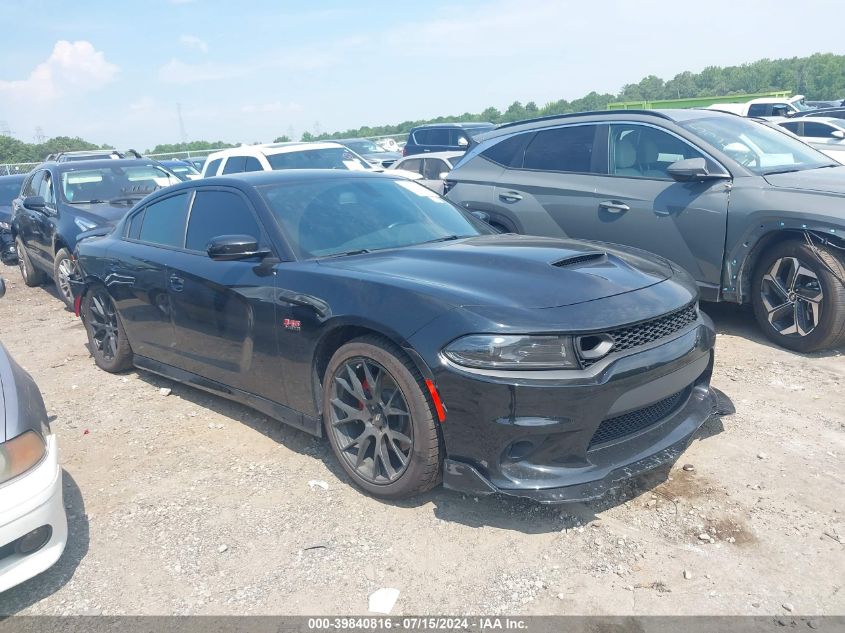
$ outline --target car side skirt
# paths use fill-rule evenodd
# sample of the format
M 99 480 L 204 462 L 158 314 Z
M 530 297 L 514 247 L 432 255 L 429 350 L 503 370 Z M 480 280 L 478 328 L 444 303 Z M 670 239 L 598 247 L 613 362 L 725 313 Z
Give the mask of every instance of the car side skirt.
M 309 416 L 284 405 L 242 390 L 234 388 L 198 375 L 146 357 L 135 354 L 133 362 L 136 367 L 226 398 L 257 410 L 268 416 L 318 437 L 322 437 L 322 426 L 320 418 Z

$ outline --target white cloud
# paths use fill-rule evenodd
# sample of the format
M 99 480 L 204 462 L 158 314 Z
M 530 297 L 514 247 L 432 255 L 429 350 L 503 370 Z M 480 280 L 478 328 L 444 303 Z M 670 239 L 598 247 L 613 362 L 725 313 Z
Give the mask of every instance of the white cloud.
M 193 35 L 182 35 L 180 38 L 181 43 L 188 49 L 194 49 L 204 53 L 208 53 L 209 49 L 208 45 L 205 41 L 198 37 Z
M 56 43 L 49 58 L 35 67 L 26 79 L 7 81 L 0 80 L 0 94 L 8 95 L 4 98 L 16 98 L 23 101 L 38 102 L 50 101 L 72 90 L 81 92 L 95 90 L 111 82 L 120 70 L 118 66 L 107 61 L 102 51 L 97 51 L 89 41 L 70 42 L 63 40 Z

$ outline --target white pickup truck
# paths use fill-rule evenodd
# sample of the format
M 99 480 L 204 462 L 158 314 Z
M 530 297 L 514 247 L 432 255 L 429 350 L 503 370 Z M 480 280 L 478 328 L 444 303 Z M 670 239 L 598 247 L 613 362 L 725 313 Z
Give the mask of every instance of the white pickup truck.
M 776 116 L 787 117 L 799 112 L 816 109 L 806 104 L 804 95 L 796 95 L 792 97 L 776 98 L 759 98 L 743 103 L 721 103 L 711 105 L 707 108 L 750 117 L 771 117 Z

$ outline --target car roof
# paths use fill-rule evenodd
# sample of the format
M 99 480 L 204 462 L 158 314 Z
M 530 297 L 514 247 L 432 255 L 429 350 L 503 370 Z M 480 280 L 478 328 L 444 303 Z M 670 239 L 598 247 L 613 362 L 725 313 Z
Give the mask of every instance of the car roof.
M 466 128 L 487 127 L 493 127 L 495 124 L 488 122 L 445 122 L 443 123 L 432 123 L 419 125 L 414 127 L 413 130 L 436 127 Z
M 21 180 L 25 179 L 30 172 L 25 173 L 1 175 L 0 176 L 0 181 L 6 181 Z
M 210 154 L 208 158 L 211 159 L 224 158 L 230 156 L 254 156 L 263 155 L 263 156 L 280 154 L 306 150 L 342 148 L 342 144 L 335 142 L 287 142 L 285 143 L 277 143 L 242 146 L 223 150 Z
M 258 186 L 290 182 L 371 178 L 387 178 L 393 180 L 408 181 L 404 177 L 393 174 L 369 171 L 320 169 L 292 169 L 288 170 L 260 171 L 227 174 L 229 175 L 209 177 L 199 180 L 189 181 L 174 185 L 169 189 L 218 185 L 241 186 L 245 185 Z
M 809 119 L 809 121 L 804 121 L 805 123 L 812 122 L 820 122 L 827 123 L 833 125 L 837 127 L 845 127 L 845 120 L 835 117 L 801 117 L 801 119 Z M 797 119 L 794 118 L 788 118 L 787 120 L 793 121 Z
M 396 162 L 398 163 L 412 159 L 433 158 L 449 159 L 452 158 L 465 155 L 465 151 L 461 150 L 450 150 L 452 151 L 429 152 L 421 154 L 416 154 L 401 158 Z
M 93 159 L 64 162 L 54 162 L 44 163 L 35 169 L 52 167 L 61 171 L 71 171 L 83 169 L 91 169 L 120 166 L 118 167 L 141 166 L 156 166 L 158 162 L 152 159 Z

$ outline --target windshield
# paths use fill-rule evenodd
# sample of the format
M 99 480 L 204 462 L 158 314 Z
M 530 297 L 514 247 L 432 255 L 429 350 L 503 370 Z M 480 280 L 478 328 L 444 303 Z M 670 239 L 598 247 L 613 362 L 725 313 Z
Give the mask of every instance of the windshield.
M 798 111 L 806 111 L 818 109 L 814 106 L 808 105 L 804 99 L 802 99 L 797 101 L 793 101 L 792 104 Z
M 352 141 L 342 143 L 359 154 L 375 153 L 385 153 L 388 151 L 371 141 L 367 140 L 363 140 L 359 141 Z
M 0 181 L 0 206 L 11 206 L 11 201 L 19 195 L 21 187 L 22 179 L 15 179 L 17 180 Z
M 130 202 L 140 199 L 158 189 L 180 182 L 178 178 L 169 174 L 163 169 L 154 165 L 121 166 L 117 165 L 90 169 L 74 169 L 63 172 L 61 176 L 61 190 L 64 197 L 68 202 L 74 204 L 104 202 Z
M 364 171 L 372 169 L 368 163 L 347 148 L 342 147 L 332 148 L 301 150 L 290 152 L 271 154 L 266 157 L 273 170 L 300 169 L 334 169 Z
M 827 166 L 833 164 L 829 158 L 791 135 L 755 121 L 737 116 L 721 116 L 712 118 L 694 119 L 679 124 L 708 142 L 757 175 L 765 175 L 778 172 L 807 170 Z
M 468 215 L 430 190 L 407 180 L 374 177 L 312 180 L 267 186 L 259 188 L 299 258 L 305 258 L 329 256 L 352 252 L 368 251 L 409 246 L 426 242 L 492 233 L 484 224 Z
M 184 163 L 179 163 L 177 164 L 170 164 L 166 165 L 167 168 L 178 176 L 182 178 L 182 180 L 186 180 L 188 176 L 195 175 L 199 175 L 200 172 L 195 169 L 192 165 Z

